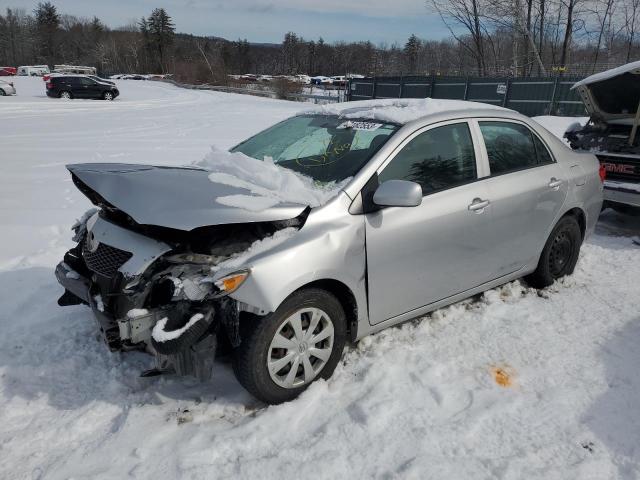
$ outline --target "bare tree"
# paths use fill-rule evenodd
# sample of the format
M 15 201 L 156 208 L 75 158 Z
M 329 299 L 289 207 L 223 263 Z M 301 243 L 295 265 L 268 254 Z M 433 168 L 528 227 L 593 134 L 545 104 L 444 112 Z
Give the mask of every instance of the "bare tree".
M 638 17 L 640 16 L 640 0 L 626 0 L 623 4 L 623 19 L 624 17 L 623 27 L 626 37 L 626 56 L 625 60 L 627 63 L 630 61 L 632 49 L 635 38 L 638 21 Z
M 484 37 L 489 35 L 487 27 L 483 24 L 484 14 L 484 5 L 481 0 L 431 0 L 431 4 L 433 8 L 440 16 L 453 37 L 461 45 L 475 58 L 477 65 L 478 72 L 481 76 L 486 74 L 486 62 L 484 48 Z M 462 26 L 468 33 L 470 41 L 466 38 L 455 33 L 452 24 L 456 24 Z

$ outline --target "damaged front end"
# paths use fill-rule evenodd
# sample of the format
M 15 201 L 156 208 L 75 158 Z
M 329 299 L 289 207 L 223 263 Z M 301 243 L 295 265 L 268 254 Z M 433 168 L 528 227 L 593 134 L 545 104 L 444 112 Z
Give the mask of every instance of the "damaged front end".
M 56 276 L 65 291 L 58 301 L 59 305 L 87 304 L 92 308 L 104 340 L 112 351 L 140 350 L 153 354 L 156 359 L 155 367 L 142 374 L 146 376 L 168 373 L 194 376 L 202 380 L 210 379 L 218 339 L 223 335 L 226 343 L 236 346 L 240 344 L 239 317 L 253 310 L 228 296 L 239 287 L 250 272 L 240 267 L 229 270 L 222 267 L 226 261 L 236 257 L 254 243 L 288 227 L 300 228 L 308 212 L 289 220 L 200 227 L 188 232 L 169 228 L 140 225 L 123 212 L 104 203 L 100 210 L 92 212 L 74 226 L 77 245 L 66 253 L 63 260 L 56 268 Z

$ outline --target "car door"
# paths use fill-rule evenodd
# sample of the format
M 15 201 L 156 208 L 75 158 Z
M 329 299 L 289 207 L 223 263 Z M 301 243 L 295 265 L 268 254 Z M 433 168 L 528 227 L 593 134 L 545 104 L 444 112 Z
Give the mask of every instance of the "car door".
M 414 207 L 389 207 L 365 214 L 367 264 L 370 322 L 376 324 L 469 289 L 488 281 L 487 271 L 490 266 L 484 251 L 494 236 L 486 201 L 488 193 L 483 181 L 478 179 L 484 175 L 476 156 L 479 149 L 478 139 L 472 135 L 468 121 L 456 121 L 427 127 L 414 133 L 378 171 L 378 182 L 397 179 L 414 181 L 422 185 L 423 197 L 421 205 Z
M 86 98 L 86 91 L 79 77 L 65 77 L 64 82 L 68 87 L 71 91 L 74 98 Z
M 536 262 L 550 230 L 561 209 L 568 191 L 568 181 L 562 169 L 555 161 L 549 149 L 539 137 L 524 123 L 513 120 L 479 119 L 477 123 L 485 147 L 483 151 L 488 161 L 490 176 L 485 181 L 491 206 L 492 221 L 496 232 L 492 249 L 487 252 L 496 268 L 492 274 L 497 277 L 514 272 L 529 264 Z
M 84 77 L 80 77 L 79 79 L 81 83 L 83 91 L 84 91 L 83 96 L 85 98 L 100 98 L 102 93 L 99 85 L 93 80 L 89 78 Z

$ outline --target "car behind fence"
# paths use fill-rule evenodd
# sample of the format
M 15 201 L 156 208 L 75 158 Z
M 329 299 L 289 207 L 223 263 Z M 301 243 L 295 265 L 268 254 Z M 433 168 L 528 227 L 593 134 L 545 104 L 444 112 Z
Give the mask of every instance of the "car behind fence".
M 562 76 L 553 77 L 499 78 L 423 76 L 404 76 L 402 77 L 378 77 L 351 79 L 348 92 L 348 100 L 357 100 L 401 98 L 419 98 L 456 99 L 488 103 L 512 109 L 528 116 L 547 115 L 572 116 L 583 116 L 587 113 L 577 91 L 570 90 L 571 86 L 581 78 Z

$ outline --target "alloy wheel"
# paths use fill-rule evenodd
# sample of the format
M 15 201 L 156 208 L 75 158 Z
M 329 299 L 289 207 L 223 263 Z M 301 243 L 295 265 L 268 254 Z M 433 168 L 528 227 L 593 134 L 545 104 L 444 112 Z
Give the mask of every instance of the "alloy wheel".
M 104 95 L 104 99 L 109 101 L 113 100 L 113 94 L 109 92 L 106 92 Z
M 269 346 L 267 358 L 267 368 L 272 380 L 281 387 L 289 389 L 296 388 L 309 383 L 318 376 L 331 356 L 334 340 L 334 326 L 327 313 L 317 308 L 309 307 L 297 311 L 282 322 L 275 334 Z

